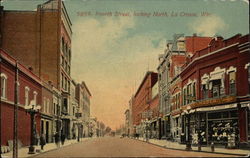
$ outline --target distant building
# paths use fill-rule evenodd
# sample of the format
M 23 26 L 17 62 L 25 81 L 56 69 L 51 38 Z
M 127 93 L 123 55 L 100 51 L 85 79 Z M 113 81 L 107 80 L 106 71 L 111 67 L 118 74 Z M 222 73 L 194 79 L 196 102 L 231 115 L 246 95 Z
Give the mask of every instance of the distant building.
M 127 109 L 124 114 L 125 114 L 125 122 L 124 126 L 125 124 L 125 128 L 124 135 L 125 133 L 127 137 L 128 136 L 130 135 L 130 124 L 129 126 L 130 113 L 129 109 Z
M 79 105 L 79 113 L 81 113 L 81 118 L 80 118 L 82 122 L 83 131 L 83 136 L 89 136 L 89 132 L 90 114 L 90 102 L 91 94 L 85 82 L 80 83 L 82 84 L 77 84 L 76 89 L 76 97 L 78 101 Z
M 133 123 L 135 127 L 136 133 L 140 133 L 142 136 L 143 132 L 143 121 L 145 121 L 147 119 L 151 119 L 152 117 L 152 112 L 150 108 L 150 104 L 152 99 L 152 88 L 155 84 L 157 81 L 157 77 L 158 77 L 157 73 L 151 72 L 150 71 L 146 73 L 140 85 L 135 94 L 133 102 L 132 109 Z

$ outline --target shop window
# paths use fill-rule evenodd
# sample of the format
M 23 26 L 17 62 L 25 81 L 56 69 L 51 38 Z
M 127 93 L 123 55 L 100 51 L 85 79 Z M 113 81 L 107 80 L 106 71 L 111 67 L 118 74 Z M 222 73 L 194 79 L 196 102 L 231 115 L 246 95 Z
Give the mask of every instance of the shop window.
M 30 91 L 29 87 L 26 86 L 25 89 L 25 106 L 28 106 L 29 104 L 29 91 Z
M 2 98 L 6 98 L 7 84 L 7 76 L 5 74 L 1 74 L 1 96 Z
M 222 118 L 229 118 L 229 112 L 227 110 L 226 112 L 222 112 L 221 114 Z
M 229 72 L 229 94 L 235 94 L 236 92 L 236 82 L 235 84 L 236 75 L 235 71 L 233 72 Z
M 208 119 L 220 119 L 221 117 L 221 112 L 216 112 L 214 113 L 209 113 L 208 115 Z
M 233 117 L 238 117 L 238 113 L 235 109 L 234 111 L 230 111 L 230 115 L 231 119 Z

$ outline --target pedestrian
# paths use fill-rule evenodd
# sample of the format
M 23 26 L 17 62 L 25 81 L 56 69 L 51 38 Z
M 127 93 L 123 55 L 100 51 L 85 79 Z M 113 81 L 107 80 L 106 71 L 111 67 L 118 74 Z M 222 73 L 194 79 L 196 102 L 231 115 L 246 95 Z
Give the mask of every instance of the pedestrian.
M 57 146 L 58 148 L 60 144 L 59 140 L 60 141 L 59 137 L 59 133 L 57 131 L 54 137 L 55 137 L 55 142 Z
M 41 151 L 42 150 L 43 150 L 45 145 L 46 145 L 45 135 L 43 133 L 40 138 Z
M 61 142 L 63 146 L 65 141 L 65 136 L 62 132 L 61 137 Z

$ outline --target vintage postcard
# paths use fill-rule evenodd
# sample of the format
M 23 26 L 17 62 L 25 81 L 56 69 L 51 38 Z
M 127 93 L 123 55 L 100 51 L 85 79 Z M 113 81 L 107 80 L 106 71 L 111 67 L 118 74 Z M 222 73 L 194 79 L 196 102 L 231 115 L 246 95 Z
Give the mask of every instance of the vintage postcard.
M 63 157 L 241 157 L 250 156 L 250 52 L 249 19 L 249 0 L 244 0 L 0 0 L 0 95 L 0 139 L 1 157 Z

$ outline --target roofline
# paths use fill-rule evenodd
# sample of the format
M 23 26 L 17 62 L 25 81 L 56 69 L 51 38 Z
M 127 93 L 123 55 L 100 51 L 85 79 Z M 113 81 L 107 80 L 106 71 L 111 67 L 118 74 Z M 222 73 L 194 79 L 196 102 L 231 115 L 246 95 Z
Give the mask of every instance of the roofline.
M 155 72 L 151 71 L 147 71 L 139 87 L 136 92 L 134 97 L 136 97 L 139 92 L 139 90 L 140 90 L 148 75 L 152 74 L 153 73 L 158 74 Z
M 83 85 L 86 89 L 90 96 L 92 96 L 85 82 L 83 80 L 82 83 L 79 85 L 82 86 Z

